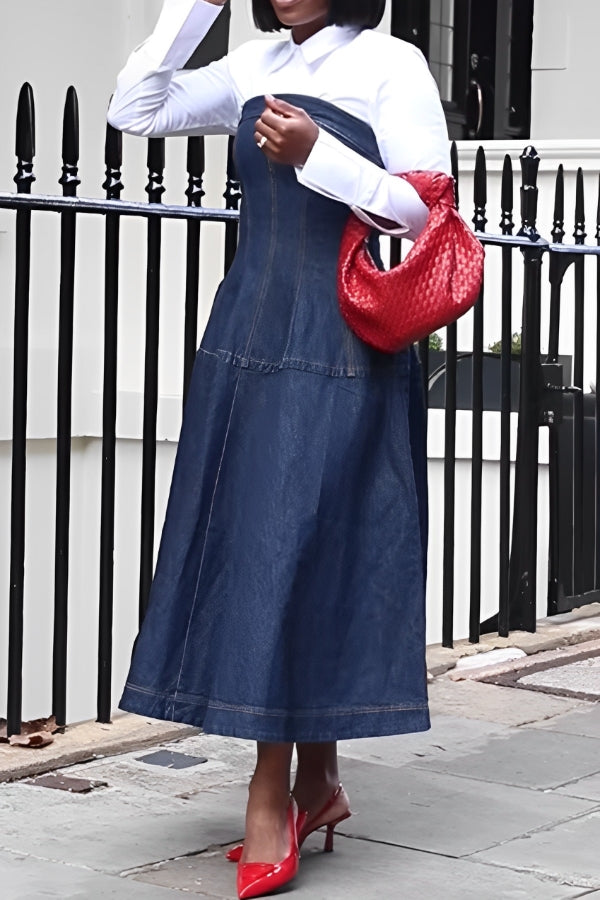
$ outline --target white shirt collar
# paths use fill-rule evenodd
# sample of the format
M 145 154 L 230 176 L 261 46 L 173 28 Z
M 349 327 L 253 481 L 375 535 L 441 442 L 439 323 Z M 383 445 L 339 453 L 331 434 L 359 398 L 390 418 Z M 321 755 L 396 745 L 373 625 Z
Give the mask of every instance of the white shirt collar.
M 276 70 L 286 63 L 294 54 L 300 54 L 308 65 L 328 55 L 334 50 L 350 42 L 356 37 L 360 30 L 351 26 L 343 26 L 331 25 L 323 28 L 300 44 L 295 43 L 291 35 L 287 41 L 280 44 L 280 50 L 272 70 Z

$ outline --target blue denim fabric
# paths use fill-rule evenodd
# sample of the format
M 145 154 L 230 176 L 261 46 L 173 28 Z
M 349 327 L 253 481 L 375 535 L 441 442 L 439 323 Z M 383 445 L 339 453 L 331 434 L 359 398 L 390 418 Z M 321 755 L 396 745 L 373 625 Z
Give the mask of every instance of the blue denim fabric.
M 131 667 L 119 708 L 150 716 L 202 726 L 209 732 L 266 741 L 322 741 L 424 730 L 429 727 L 424 650 L 424 579 L 427 531 L 425 434 L 419 368 L 413 351 L 384 355 L 363 344 L 347 327 L 337 308 L 336 269 L 340 238 L 349 208 L 299 185 L 292 168 L 271 163 L 253 142 L 254 125 L 265 104 L 261 97 L 245 104 L 235 146 L 236 162 L 244 190 L 239 247 L 231 270 L 219 289 L 195 365 L 185 413 L 150 604 L 134 646 Z M 369 126 L 323 100 L 297 95 L 283 95 L 350 146 L 381 165 L 374 136 Z

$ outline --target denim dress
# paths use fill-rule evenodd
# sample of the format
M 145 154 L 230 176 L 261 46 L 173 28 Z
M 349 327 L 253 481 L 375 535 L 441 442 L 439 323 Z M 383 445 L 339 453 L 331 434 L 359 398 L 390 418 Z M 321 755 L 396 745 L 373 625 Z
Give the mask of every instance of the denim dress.
M 219 289 L 195 365 L 186 406 L 161 544 L 148 609 L 136 640 L 120 709 L 203 727 L 206 732 L 272 742 L 313 742 L 420 731 L 429 727 L 424 646 L 424 602 L 427 513 L 424 411 L 419 367 L 413 350 L 386 355 L 367 346 L 347 327 L 338 310 L 336 270 L 341 235 L 350 213 L 347 206 L 298 184 L 293 167 L 272 163 L 256 146 L 253 134 L 265 100 L 259 96 L 245 103 L 235 143 L 236 166 L 243 188 L 239 244 L 233 265 Z M 318 125 L 370 160 L 382 166 L 374 134 L 367 124 L 326 101 L 302 95 L 279 95 L 306 110 Z

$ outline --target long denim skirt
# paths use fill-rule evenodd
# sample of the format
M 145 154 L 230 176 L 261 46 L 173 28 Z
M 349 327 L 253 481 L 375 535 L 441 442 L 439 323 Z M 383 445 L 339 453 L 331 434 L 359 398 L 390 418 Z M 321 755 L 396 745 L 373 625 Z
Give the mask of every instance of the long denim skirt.
M 424 602 L 427 517 L 425 435 L 420 371 L 413 350 L 384 355 L 368 347 L 349 330 L 339 313 L 336 288 L 337 255 L 349 208 L 299 185 L 292 167 L 271 163 L 253 142 L 254 124 L 264 105 L 263 97 L 245 104 L 235 144 L 236 162 L 244 193 L 238 250 L 232 268 L 219 289 L 196 361 L 187 402 L 149 607 L 133 648 L 131 666 L 119 708 L 153 717 L 201 726 L 208 732 L 272 742 L 313 742 L 418 731 L 429 728 L 424 647 Z M 368 125 L 323 100 L 297 95 L 282 95 L 349 146 L 381 166 L 375 138 Z

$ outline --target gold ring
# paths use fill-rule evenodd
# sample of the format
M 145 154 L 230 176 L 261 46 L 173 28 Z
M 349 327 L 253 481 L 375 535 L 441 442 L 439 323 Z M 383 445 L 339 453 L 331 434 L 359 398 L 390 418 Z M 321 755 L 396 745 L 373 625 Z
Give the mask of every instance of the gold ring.
M 261 149 L 263 148 L 267 141 L 267 137 L 263 135 L 257 143 L 258 148 Z

